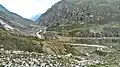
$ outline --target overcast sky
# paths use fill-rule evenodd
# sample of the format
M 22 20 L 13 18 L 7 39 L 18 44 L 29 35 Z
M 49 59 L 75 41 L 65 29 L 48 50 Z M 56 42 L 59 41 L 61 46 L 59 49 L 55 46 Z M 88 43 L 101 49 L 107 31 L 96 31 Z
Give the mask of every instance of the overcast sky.
M 44 13 L 47 9 L 51 7 L 51 6 L 61 0 L 0 0 L 0 4 L 1 4 L 5 7 L 10 11 L 18 14 L 24 17 L 25 18 L 30 18 L 35 15 Z

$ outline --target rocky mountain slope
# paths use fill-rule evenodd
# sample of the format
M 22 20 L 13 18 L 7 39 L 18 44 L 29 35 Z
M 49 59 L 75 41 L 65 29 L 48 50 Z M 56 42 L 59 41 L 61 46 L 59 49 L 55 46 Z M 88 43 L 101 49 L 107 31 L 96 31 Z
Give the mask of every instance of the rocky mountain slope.
M 113 0 L 115 1 L 111 0 L 63 0 L 59 2 L 52 6 L 52 8 L 48 9 L 48 11 L 39 18 L 38 21 L 42 23 L 42 24 L 46 24 L 46 25 L 54 22 L 65 23 L 70 22 L 68 23 L 75 22 L 82 22 L 80 21 L 87 23 L 97 23 L 102 24 L 103 22 L 103 24 L 116 21 L 116 22 L 119 21 L 120 13 L 120 0 Z
M 90 36 L 94 36 L 99 35 L 100 32 L 103 33 L 103 36 L 107 36 L 106 34 L 110 33 L 109 36 L 119 36 L 119 32 L 116 31 L 119 30 L 120 26 L 119 21 L 120 23 L 120 0 L 89 0 L 63 0 L 53 5 L 49 10 L 48 8 L 47 12 L 42 15 L 41 16 L 37 21 L 41 25 L 47 26 L 50 27 L 46 30 L 52 31 L 56 31 L 61 32 L 61 31 L 65 32 L 69 32 L 66 34 L 69 34 L 71 36 L 77 36 L 81 37 Z M 116 32 L 118 34 L 111 33 L 113 32 L 113 28 L 115 33 Z M 83 35 L 79 35 L 82 34 L 83 32 Z M 89 34 L 91 35 L 88 35 Z
M 70 53 L 75 56 L 75 55 L 79 56 L 83 56 L 87 58 L 88 59 L 92 59 L 90 60 L 97 58 L 97 60 L 101 61 L 102 59 L 103 63 L 94 64 L 89 66 L 86 65 L 86 67 L 107 67 L 105 66 L 112 67 L 119 67 L 119 63 L 120 61 L 115 59 L 119 59 L 120 55 L 119 56 L 120 46 L 120 31 L 120 0 L 80 0 L 62 0 L 54 5 L 43 14 L 41 16 L 36 22 L 39 22 L 39 25 L 48 27 L 46 28 L 47 32 L 51 32 L 55 33 L 58 37 L 59 38 L 52 40 L 55 41 L 60 45 L 64 45 L 64 51 L 62 51 L 63 54 Z M 54 51 L 54 48 L 51 52 L 52 47 L 50 45 L 55 44 L 53 45 L 58 45 L 54 43 L 49 42 L 51 43 L 47 44 L 49 43 L 44 43 L 45 45 L 45 49 L 44 50 L 48 53 L 52 52 L 54 55 L 54 53 L 58 53 L 59 55 L 59 51 L 63 46 L 60 49 L 55 46 L 58 50 Z M 108 48 L 102 48 L 97 46 L 103 46 Z M 61 44 L 55 40 L 57 40 L 64 44 Z M 78 67 L 80 67 L 79 65 Z M 91 58 L 92 57 L 94 58 Z
M 16 14 L 9 11 L 4 7 L 1 5 L 0 6 L 0 19 L 2 23 L 5 23 L 10 26 L 14 28 L 15 30 L 16 31 L 17 31 L 22 34 L 29 35 L 35 35 L 35 31 L 32 29 L 34 24 L 35 24 L 32 20 L 26 19 Z
M 32 24 L 34 22 L 28 19 L 26 19 L 14 13 L 7 10 L 4 6 L 0 5 L 0 10 L 1 14 L 0 12 L 2 18 L 3 17 L 7 17 L 7 19 L 12 21 L 17 22 L 24 25 Z M 3 11 L 3 15 L 2 13 Z

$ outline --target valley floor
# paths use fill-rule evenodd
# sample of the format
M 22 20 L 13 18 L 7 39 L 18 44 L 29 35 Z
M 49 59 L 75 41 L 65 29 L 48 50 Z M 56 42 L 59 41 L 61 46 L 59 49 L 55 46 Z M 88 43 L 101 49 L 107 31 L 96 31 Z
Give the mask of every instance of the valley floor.
M 67 55 L 48 55 L 43 53 L 29 52 L 25 51 L 27 52 L 23 51 L 16 51 L 0 49 L 0 67 L 17 67 L 15 66 L 20 67 L 119 67 L 120 65 L 120 59 L 119 59 L 120 57 L 116 57 L 112 58 L 112 57 L 108 59 L 106 57 L 108 56 L 104 57 L 94 56 L 95 55 L 87 57 L 79 56 L 73 56 L 69 54 Z M 120 56 L 120 54 L 115 54 L 118 55 Z M 114 54 L 113 55 L 114 57 Z
M 4 30 L 5 29 L 0 29 L 0 37 L 1 35 L 0 42 L 0 67 L 120 67 L 120 53 L 119 46 L 120 48 L 119 42 L 120 44 L 120 39 L 116 37 L 110 39 L 111 37 L 92 38 L 88 38 L 70 37 L 58 37 L 57 39 L 45 40 L 38 39 L 37 37 L 27 36 L 16 34 L 14 34 Z

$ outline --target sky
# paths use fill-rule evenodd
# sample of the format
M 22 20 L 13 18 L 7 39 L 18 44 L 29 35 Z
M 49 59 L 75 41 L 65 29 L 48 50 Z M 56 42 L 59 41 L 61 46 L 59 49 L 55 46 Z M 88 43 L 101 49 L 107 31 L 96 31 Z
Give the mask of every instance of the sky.
M 25 18 L 26 18 L 30 19 L 31 17 L 36 15 L 39 14 L 45 13 L 47 10 L 49 8 L 53 5 L 59 1 L 61 0 L 0 0 L 0 4 L 1 4 L 7 9 L 12 12 L 16 13 L 21 16 Z

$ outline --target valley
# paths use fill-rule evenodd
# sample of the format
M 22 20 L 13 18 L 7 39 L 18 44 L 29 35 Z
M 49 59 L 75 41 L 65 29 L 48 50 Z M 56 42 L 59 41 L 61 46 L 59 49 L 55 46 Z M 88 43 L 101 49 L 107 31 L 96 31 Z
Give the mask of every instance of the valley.
M 0 66 L 4 67 L 17 67 L 15 66 L 24 67 L 120 67 L 120 10 L 119 8 L 120 0 L 69 0 L 61 0 L 50 8 L 35 21 L 23 18 L 20 16 L 7 10 L 6 8 L 1 5 L 0 6 Z

